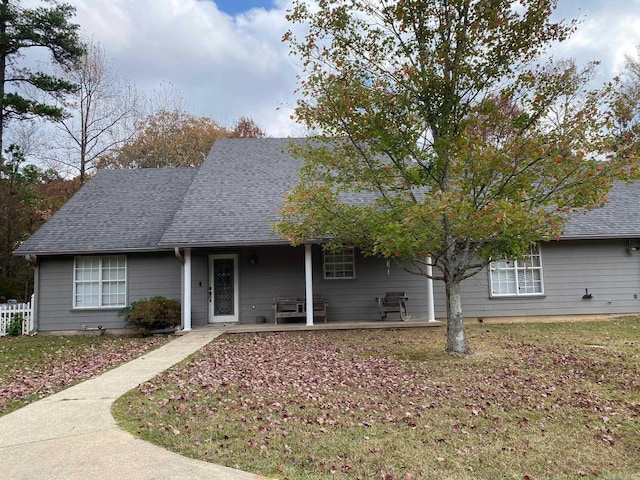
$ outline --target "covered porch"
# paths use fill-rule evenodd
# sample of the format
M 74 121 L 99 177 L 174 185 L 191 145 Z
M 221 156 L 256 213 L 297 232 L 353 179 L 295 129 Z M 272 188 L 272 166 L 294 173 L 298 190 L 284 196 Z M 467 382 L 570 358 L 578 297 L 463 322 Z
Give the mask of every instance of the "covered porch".
M 387 260 L 362 256 L 359 252 L 329 257 L 320 245 L 312 244 L 296 247 L 281 244 L 218 248 L 194 247 L 176 248 L 174 253 L 181 266 L 182 330 L 187 331 L 197 327 L 260 325 L 264 328 L 276 328 L 274 302 L 278 297 L 287 296 L 298 299 L 297 311 L 288 318 L 278 318 L 277 327 L 288 329 L 326 324 L 335 327 L 340 324 L 371 322 L 387 328 L 397 319 L 393 317 L 380 323 L 377 298 L 389 291 L 406 291 L 411 322 L 397 320 L 399 324 L 434 322 L 433 284 L 425 278 L 408 274 Z M 320 317 L 313 299 L 322 298 L 327 307 Z

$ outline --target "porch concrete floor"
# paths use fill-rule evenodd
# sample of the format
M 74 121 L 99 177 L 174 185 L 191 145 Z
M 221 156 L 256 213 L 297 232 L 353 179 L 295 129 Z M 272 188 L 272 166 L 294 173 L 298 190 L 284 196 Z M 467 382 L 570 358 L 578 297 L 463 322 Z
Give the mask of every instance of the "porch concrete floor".
M 349 322 L 343 321 L 332 321 L 315 323 L 314 325 L 308 326 L 303 321 L 292 322 L 294 321 L 279 322 L 277 325 L 273 323 L 238 323 L 212 324 L 204 326 L 194 326 L 193 331 L 204 329 L 212 329 L 231 334 L 237 333 L 307 331 L 330 330 L 355 330 L 378 329 L 415 328 L 424 328 L 439 327 L 445 324 L 440 321 L 433 321 L 429 322 L 425 319 L 412 319 L 407 321 L 353 321 Z M 184 332 L 177 332 L 178 336 Z

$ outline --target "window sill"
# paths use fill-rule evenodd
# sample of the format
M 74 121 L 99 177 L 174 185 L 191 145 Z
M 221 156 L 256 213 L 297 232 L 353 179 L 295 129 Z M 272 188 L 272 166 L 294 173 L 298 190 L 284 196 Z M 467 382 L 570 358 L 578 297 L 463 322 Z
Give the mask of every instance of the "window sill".
M 546 298 L 546 294 L 542 293 L 538 294 L 506 295 L 494 295 L 490 294 L 489 297 L 490 300 L 500 300 L 504 299 L 508 300 L 531 299 L 539 299 Z
M 76 312 L 99 311 L 118 311 L 127 306 L 125 305 L 121 306 L 117 306 L 101 307 L 73 307 L 71 308 L 71 312 Z

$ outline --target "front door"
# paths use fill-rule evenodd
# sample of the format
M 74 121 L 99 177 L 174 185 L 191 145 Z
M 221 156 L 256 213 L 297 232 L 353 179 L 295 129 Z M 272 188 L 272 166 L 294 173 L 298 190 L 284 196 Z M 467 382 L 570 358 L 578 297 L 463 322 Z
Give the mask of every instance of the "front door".
M 209 285 L 209 323 L 238 322 L 239 318 L 238 311 L 238 254 L 209 255 L 209 270 L 210 274 Z

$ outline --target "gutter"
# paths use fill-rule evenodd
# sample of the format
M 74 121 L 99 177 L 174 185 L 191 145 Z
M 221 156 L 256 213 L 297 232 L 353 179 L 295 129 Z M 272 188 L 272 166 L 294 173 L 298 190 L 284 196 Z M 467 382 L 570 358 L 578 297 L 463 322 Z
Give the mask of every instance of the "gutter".
M 173 250 L 173 246 L 162 246 L 160 247 L 153 247 L 131 248 L 115 249 L 112 247 L 105 249 L 75 250 L 70 250 L 66 251 L 61 250 L 53 251 L 22 251 L 18 249 L 11 253 L 16 256 L 47 256 L 70 255 L 93 255 L 137 253 L 146 253 L 169 252 Z

